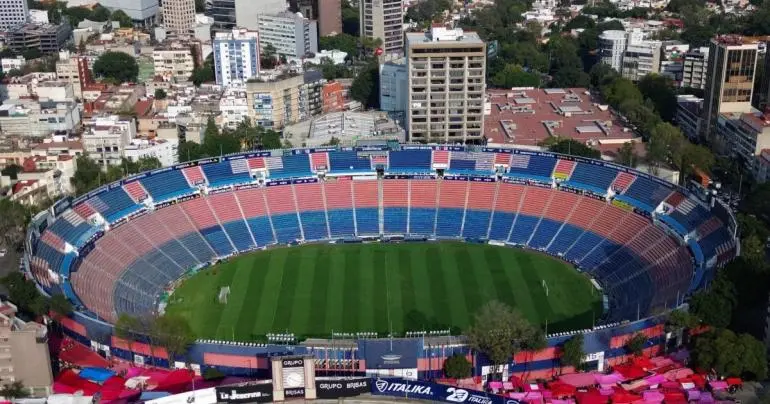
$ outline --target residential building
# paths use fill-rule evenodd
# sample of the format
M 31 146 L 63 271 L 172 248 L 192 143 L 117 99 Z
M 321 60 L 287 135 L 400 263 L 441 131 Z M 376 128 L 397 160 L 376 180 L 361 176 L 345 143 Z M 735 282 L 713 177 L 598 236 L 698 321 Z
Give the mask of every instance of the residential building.
M 28 136 L 44 137 L 53 132 L 71 132 L 81 120 L 80 110 L 75 102 L 56 102 L 25 100 L 14 100 L 0 105 L 0 134 L 8 136 Z
M 598 54 L 602 63 L 609 65 L 619 73 L 621 72 L 622 66 L 623 53 L 625 52 L 627 40 L 627 34 L 625 31 L 615 30 L 606 30 L 599 35 L 598 42 Z
M 166 47 L 156 48 L 153 52 L 154 76 L 162 77 L 164 81 L 183 82 L 188 81 L 194 70 L 195 64 L 191 47 L 182 45 L 174 45 Z
M 58 79 L 68 81 L 72 86 L 74 96 L 78 99 L 83 99 L 82 89 L 86 87 L 94 82 L 92 76 L 87 57 L 72 54 L 68 51 L 63 51 L 59 53 L 59 59 L 56 63 L 56 75 Z
M 286 11 L 276 14 L 261 14 L 257 16 L 257 21 L 260 49 L 263 53 L 266 45 L 271 45 L 276 49 L 276 54 L 280 56 L 301 58 L 309 54 L 318 52 L 318 39 L 316 22 L 302 16 L 301 14 Z
M 109 115 L 107 116 L 97 116 L 83 122 L 86 129 L 81 138 L 85 150 L 89 157 L 104 167 L 111 165 L 121 165 L 121 159 L 125 156 L 125 150 L 131 143 L 136 134 L 136 127 L 133 119 L 123 119 L 116 115 Z
M 403 54 L 404 46 L 403 17 L 402 0 L 359 0 L 360 18 L 360 34 L 361 38 L 378 39 L 382 40 L 382 48 L 386 54 L 395 54 L 399 55 Z
M 486 46 L 476 32 L 465 32 L 461 29 L 448 29 L 441 27 L 433 27 L 429 33 L 407 33 L 408 89 L 407 130 L 410 141 L 445 142 L 457 142 L 480 141 L 483 135 Z
M 35 181 L 36 185 L 44 186 L 47 198 L 55 199 L 64 195 L 74 193 L 74 187 L 72 186 L 71 179 L 75 174 L 77 166 L 75 156 L 67 154 L 38 154 L 26 157 L 21 165 L 22 171 L 16 174 L 19 181 Z
M 290 0 L 290 10 L 302 13 L 302 15 L 310 19 L 317 21 L 319 37 L 324 36 L 328 36 L 342 33 L 341 0 Z
M 48 10 L 30 9 L 28 15 L 29 22 L 35 24 L 47 24 L 50 22 L 48 16 Z
M 30 321 L 26 322 L 15 316 L 18 310 L 15 305 L 7 301 L 0 301 L 0 353 L 0 368 L 3 372 L 3 381 L 20 381 L 33 396 L 45 397 L 53 393 L 53 376 L 51 368 L 51 359 L 49 354 L 47 329 L 44 325 Z
M 124 151 L 124 157 L 131 161 L 137 161 L 142 158 L 149 157 L 157 158 L 163 167 L 171 166 L 178 163 L 178 139 L 134 139 L 131 144 L 125 146 Z
M 0 12 L 0 31 L 4 31 L 6 32 L 17 26 L 22 25 L 26 23 L 29 10 L 27 0 L 3 0 L 0 8 L 2 8 L 2 12 Z
M 762 176 L 764 171 L 763 160 L 763 153 L 770 149 L 770 115 L 754 110 L 747 113 L 723 113 L 719 115 L 716 125 L 716 139 L 726 148 L 725 152 L 740 163 L 747 171 Z
M 251 80 L 246 83 L 247 101 L 250 108 L 249 114 L 252 121 L 256 124 L 270 129 L 279 130 L 285 126 L 301 121 L 306 117 L 301 114 L 303 108 L 304 94 L 303 96 L 304 79 L 302 75 L 297 74 L 272 80 Z
M 692 140 L 696 140 L 701 132 L 703 123 L 703 98 L 699 98 L 691 95 L 679 95 L 677 98 L 677 109 L 675 119 L 678 126 L 686 136 Z
M 324 84 L 321 95 L 323 104 L 322 113 L 339 112 L 344 110 L 345 104 L 345 91 L 341 83 L 337 81 L 332 81 Z
M 6 73 L 12 70 L 21 70 L 23 66 L 24 66 L 26 62 L 24 56 L 18 56 L 14 58 L 4 58 L 0 59 L 0 70 Z
M 216 82 L 224 87 L 234 83 L 243 83 L 259 74 L 260 55 L 259 44 L 259 36 L 257 32 L 243 29 L 234 29 L 230 32 L 217 32 L 214 37 L 213 46 Z
M 249 108 L 246 90 L 245 86 L 229 86 L 219 101 L 219 107 L 221 120 L 220 124 L 224 127 L 232 129 L 236 128 L 238 124 L 249 118 Z
M 70 39 L 72 30 L 68 23 L 64 22 L 58 25 L 51 24 L 41 25 L 27 24 L 19 25 L 9 30 L 6 35 L 8 47 L 15 52 L 22 52 L 28 49 L 37 49 L 44 53 L 54 53 L 63 48 Z
M 628 44 L 623 54 L 621 76 L 632 81 L 638 81 L 646 75 L 652 73 L 659 73 L 661 59 L 661 43 L 656 41 L 643 41 L 639 43 Z
M 286 11 L 288 7 L 287 0 L 260 0 L 257 4 L 252 0 L 233 0 L 234 13 L 236 26 L 240 28 L 244 28 L 250 30 L 258 30 L 258 17 L 262 14 L 276 14 Z
M 228 32 L 236 27 L 236 0 L 212 0 L 206 2 L 206 7 L 205 14 L 213 19 L 213 22 L 211 27 L 213 32 Z M 256 18 L 254 23 L 256 25 Z
M 755 165 L 755 169 L 753 173 L 754 179 L 759 183 L 764 183 L 770 181 L 770 149 L 764 149 L 758 157 Z
M 159 9 L 159 4 L 158 0 L 99 0 L 99 4 L 107 8 L 111 11 L 120 10 L 124 11 L 134 22 L 134 24 L 146 27 L 151 27 L 156 21 Z
M 325 114 L 313 119 L 306 137 L 301 141 L 309 147 L 318 147 L 329 143 L 334 138 L 338 140 L 341 145 L 354 146 L 358 142 L 367 140 L 392 141 L 404 142 L 406 138 L 404 128 L 382 111 L 358 112 L 344 111 Z
M 405 113 L 407 109 L 408 97 L 408 71 L 405 58 L 386 62 L 380 65 L 380 110 L 390 112 L 400 112 Z
M 751 103 L 759 49 L 757 40 L 734 35 L 725 35 L 712 39 L 709 47 L 708 62 L 708 74 L 706 80 L 704 99 L 704 117 L 703 136 L 709 139 L 713 138 L 717 121 L 721 113 L 749 113 L 752 108 Z M 715 145 L 718 149 L 725 145 Z
M 705 88 L 706 80 L 708 73 L 709 47 L 702 47 L 700 48 L 691 50 L 684 55 L 682 78 L 680 86 L 685 87 L 703 89 Z
M 300 120 L 319 115 L 323 112 L 323 100 L 322 96 L 323 88 L 326 82 L 321 71 L 315 70 L 306 70 L 303 74 L 304 85 L 303 86 L 303 91 L 305 99 L 304 115 Z
M 195 0 L 164 0 L 162 10 L 163 24 L 167 31 L 175 33 L 178 35 L 190 35 L 193 31 L 196 25 L 195 10 Z

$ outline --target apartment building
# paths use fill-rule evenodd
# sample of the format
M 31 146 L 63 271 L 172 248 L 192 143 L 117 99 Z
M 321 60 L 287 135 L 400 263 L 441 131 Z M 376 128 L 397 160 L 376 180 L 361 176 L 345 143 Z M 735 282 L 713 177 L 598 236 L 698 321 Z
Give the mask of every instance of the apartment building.
M 184 82 L 188 81 L 195 67 L 195 62 L 191 48 L 180 45 L 157 48 L 153 51 L 154 75 L 162 77 L 164 81 L 179 82 Z
M 704 127 L 703 136 L 708 139 L 714 138 L 717 121 L 721 113 L 749 113 L 752 108 L 751 104 L 754 82 L 759 51 L 759 44 L 756 39 L 734 35 L 724 35 L 711 40 L 708 57 L 708 74 L 706 80 L 704 102 Z M 714 144 L 719 148 L 725 145 Z
M 215 4 L 218 1 L 227 1 L 232 2 L 234 11 L 234 21 L 236 27 L 256 31 L 258 28 L 258 17 L 263 14 L 276 14 L 286 11 L 288 5 L 286 0 L 261 0 L 255 3 L 253 0 L 214 0 Z
M 625 52 L 627 41 L 627 35 L 625 31 L 615 30 L 602 31 L 598 38 L 598 54 L 602 63 L 609 65 L 618 72 L 621 72 L 623 53 Z
M 770 116 L 755 110 L 747 113 L 723 113 L 718 117 L 716 125 L 716 137 L 720 144 L 725 146 L 726 152 L 739 162 L 749 172 L 756 173 L 762 170 L 763 153 L 770 150 Z
M 47 327 L 34 322 L 26 322 L 16 317 L 17 307 L 8 301 L 0 301 L 0 380 L 3 384 L 20 380 L 33 396 L 44 397 L 53 393 L 53 378 L 47 341 Z
M 69 82 L 72 86 L 74 96 L 78 99 L 83 99 L 83 94 L 82 89 L 93 82 L 92 74 L 89 68 L 88 58 L 84 56 L 79 56 L 72 54 L 68 51 L 61 51 L 59 54 L 59 59 L 56 63 L 56 75 L 59 80 L 63 80 Z
M 72 30 L 67 21 L 58 25 L 50 24 L 41 25 L 29 24 L 19 25 L 7 31 L 6 36 L 7 46 L 15 52 L 20 53 L 28 49 L 37 49 L 44 53 L 55 53 L 62 49 L 70 39 Z
M 163 24 L 167 31 L 172 32 L 178 35 L 188 35 L 192 33 L 196 25 L 195 12 L 195 0 L 164 0 L 162 10 Z
M 0 14 L 0 31 L 9 31 L 15 27 L 26 23 L 29 10 L 27 0 L 3 0 L 0 4 L 2 11 Z
M 217 32 L 214 37 L 213 46 L 216 82 L 223 86 L 228 86 L 234 83 L 243 83 L 250 79 L 258 76 L 260 63 L 259 36 L 258 32 L 244 29 L 234 29 L 230 32 Z
M 441 27 L 433 27 L 429 33 L 407 33 L 408 92 L 407 129 L 410 141 L 445 142 L 457 142 L 480 141 L 483 134 L 486 45 L 475 32 L 465 32 L 461 29 L 448 29 Z
M 684 55 L 681 87 L 685 87 L 704 89 L 706 84 L 706 80 L 708 72 L 709 47 L 703 47 L 691 50 Z
M 677 110 L 675 115 L 675 119 L 678 126 L 686 136 L 692 140 L 696 140 L 702 131 L 703 117 L 702 108 L 703 110 L 703 98 L 699 98 L 692 95 L 677 95 Z
M 341 0 L 290 0 L 291 10 L 299 12 L 304 16 L 310 19 L 317 21 L 319 37 L 333 35 L 342 33 Z
M 44 137 L 55 131 L 71 132 L 81 120 L 80 110 L 75 102 L 54 102 L 26 100 L 14 100 L 0 106 L 0 134 L 8 136 L 31 136 Z
M 391 54 L 402 55 L 404 46 L 403 17 L 402 0 L 359 0 L 360 18 L 360 36 L 363 38 L 382 40 L 382 48 L 386 54 Z
M 289 58 L 303 58 L 309 54 L 318 52 L 318 41 L 316 21 L 304 17 L 300 14 L 289 12 L 282 12 L 275 14 L 261 14 L 257 16 L 260 50 L 264 52 L 265 46 L 271 45 L 275 48 L 277 55 Z
M 380 64 L 380 109 L 383 111 L 405 113 L 407 108 L 408 86 L 408 75 L 406 59 L 403 58 L 391 61 Z
M 288 77 L 271 80 L 251 80 L 246 83 L 247 100 L 250 107 L 249 116 L 255 124 L 271 129 L 280 130 L 285 126 L 305 119 L 303 112 L 305 99 L 304 90 L 304 75 L 296 74 Z
M 131 143 L 136 134 L 136 127 L 133 119 L 123 119 L 116 115 L 109 115 L 105 116 L 97 116 L 83 122 L 86 129 L 81 138 L 86 153 L 95 161 L 104 167 L 111 165 L 120 165 L 126 149 Z
M 628 44 L 623 54 L 621 76 L 632 81 L 638 81 L 646 75 L 653 73 L 659 73 L 661 60 L 661 43 L 654 41 L 643 41 L 639 43 Z

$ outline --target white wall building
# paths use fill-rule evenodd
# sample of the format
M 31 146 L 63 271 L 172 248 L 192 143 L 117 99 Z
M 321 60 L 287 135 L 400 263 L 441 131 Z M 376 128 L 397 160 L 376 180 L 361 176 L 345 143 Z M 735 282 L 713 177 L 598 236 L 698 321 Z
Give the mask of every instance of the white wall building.
M 0 31 L 10 31 L 11 28 L 26 23 L 29 11 L 27 1 L 25 0 L 3 0 L 0 3 Z
M 48 14 L 48 10 L 44 10 L 30 9 L 29 12 L 29 22 L 40 25 L 49 24 Z
M 264 52 L 265 47 L 269 44 L 275 48 L 278 55 L 282 55 L 286 57 L 303 57 L 309 53 L 316 53 L 318 50 L 318 45 L 317 26 L 316 21 L 305 18 L 300 13 L 282 12 L 275 14 L 262 14 L 258 15 L 258 28 L 260 49 Z
M 9 136 L 31 136 L 44 137 L 55 131 L 72 131 L 81 119 L 79 107 L 73 102 L 35 102 L 28 100 L 16 100 L 12 102 L 7 102 L 0 106 L 0 133 Z
M 600 33 L 598 40 L 598 51 L 601 62 L 610 66 L 618 72 L 621 72 L 623 55 L 626 49 L 627 35 L 625 31 L 615 30 L 608 30 Z
M 98 3 L 112 11 L 119 10 L 123 11 L 136 22 L 144 25 L 148 25 L 154 23 L 158 14 L 159 8 L 159 4 L 158 0 L 99 0 Z M 89 2 L 87 3 L 91 4 L 94 2 Z
M 21 70 L 23 66 L 24 66 L 26 62 L 23 56 L 18 56 L 15 58 L 4 58 L 0 59 L 0 67 L 2 71 L 6 73 L 12 70 Z
M 176 47 L 172 47 L 165 48 L 156 48 L 153 52 L 154 75 L 162 77 L 166 81 L 183 82 L 188 81 L 195 67 L 192 51 L 189 47 L 180 46 Z
M 103 166 L 113 165 L 117 165 L 121 164 L 121 160 L 124 156 L 125 149 L 132 141 L 136 134 L 136 128 L 134 120 L 122 120 L 118 115 L 110 115 L 108 116 L 97 116 L 83 123 L 87 130 L 83 134 L 81 138 L 85 150 L 94 161 Z
M 218 85 L 228 86 L 234 83 L 243 83 L 250 79 L 259 75 L 260 52 L 259 47 L 259 37 L 258 32 L 244 29 L 233 29 L 232 32 L 217 32 L 213 42 L 216 81 Z
M 249 110 L 245 86 L 234 86 L 229 88 L 223 95 L 219 102 L 219 107 L 222 120 L 221 125 L 233 129 L 240 123 L 249 117 Z
M 387 62 L 380 65 L 380 108 L 382 111 L 395 112 L 406 112 L 408 100 L 408 71 L 405 58 Z
M 124 151 L 125 158 L 131 161 L 136 161 L 144 157 L 153 157 L 159 160 L 163 167 L 171 166 L 178 163 L 178 139 L 157 139 L 153 140 L 143 139 L 134 139 L 131 144 L 125 146 Z
M 261 14 L 275 14 L 288 10 L 288 5 L 286 0 L 260 0 L 258 4 L 251 0 L 234 0 L 235 6 L 235 10 L 236 26 L 250 30 L 258 30 L 258 16 Z

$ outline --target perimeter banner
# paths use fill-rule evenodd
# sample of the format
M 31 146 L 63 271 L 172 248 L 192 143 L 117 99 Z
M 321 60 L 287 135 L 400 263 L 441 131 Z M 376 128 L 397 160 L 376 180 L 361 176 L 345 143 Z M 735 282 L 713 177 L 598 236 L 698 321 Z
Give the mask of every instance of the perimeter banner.
M 422 381 L 415 381 L 400 379 L 386 378 L 388 379 L 377 379 L 372 382 L 372 394 L 399 397 L 420 400 L 427 400 L 451 403 L 496 404 L 520 404 L 517 400 L 483 392 Z

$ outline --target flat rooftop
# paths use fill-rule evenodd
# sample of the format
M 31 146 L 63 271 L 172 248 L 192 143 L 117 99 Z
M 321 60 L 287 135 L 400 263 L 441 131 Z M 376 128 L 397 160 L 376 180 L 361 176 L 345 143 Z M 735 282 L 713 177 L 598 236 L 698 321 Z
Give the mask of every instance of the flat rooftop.
M 464 31 L 461 29 L 447 29 L 433 27 L 431 31 L 423 32 L 409 32 L 405 33 L 406 37 L 407 47 L 415 45 L 442 44 L 454 44 L 452 43 L 481 45 L 485 43 L 476 32 Z
M 492 89 L 487 91 L 485 105 L 484 134 L 490 143 L 529 146 L 537 146 L 551 135 L 574 139 L 583 142 L 593 141 L 597 146 L 609 144 L 621 144 L 635 138 L 633 131 L 626 127 L 618 116 L 612 113 L 607 105 L 601 105 L 585 88 L 561 89 L 548 89 L 517 88 L 509 90 Z

